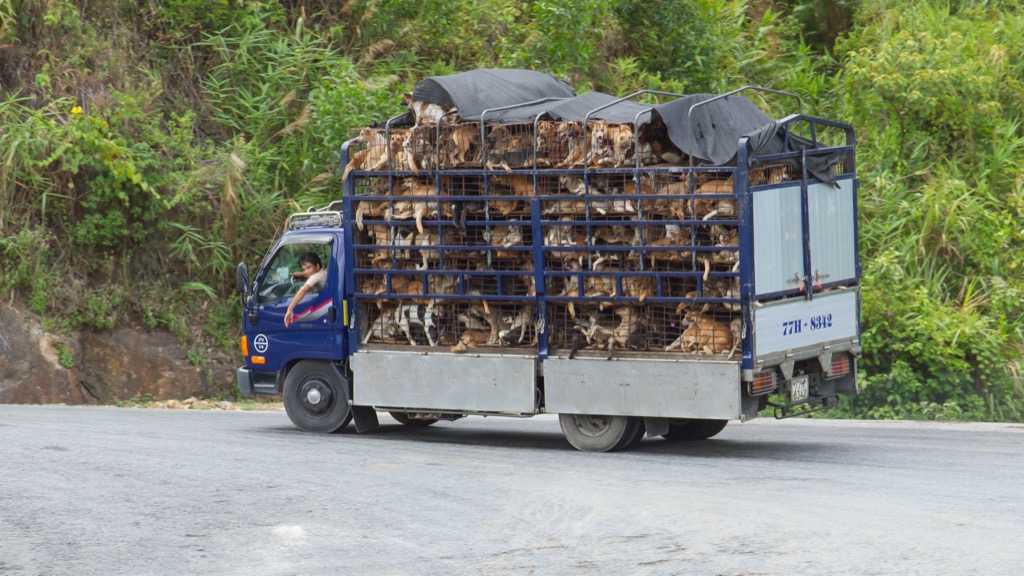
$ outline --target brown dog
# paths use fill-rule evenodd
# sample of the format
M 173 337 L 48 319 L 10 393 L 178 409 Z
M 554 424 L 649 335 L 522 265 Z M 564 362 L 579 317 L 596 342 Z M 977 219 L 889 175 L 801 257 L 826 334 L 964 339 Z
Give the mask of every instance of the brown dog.
M 730 350 L 733 346 L 733 332 L 729 325 L 698 312 L 688 312 L 685 318 L 689 326 L 676 341 L 665 348 L 666 352 L 677 348 L 689 352 L 695 352 L 699 354 L 713 354 Z
M 719 216 L 734 216 L 736 212 L 736 206 L 734 200 L 730 198 L 711 198 L 703 199 L 699 198 L 693 201 L 693 207 L 690 211 L 695 218 L 706 220 Z M 733 194 L 733 179 L 731 174 L 726 180 L 712 180 L 701 185 L 697 191 L 697 195 L 724 194 Z
M 562 161 L 555 165 L 556 167 L 563 168 L 582 165 L 584 157 L 583 131 L 579 122 L 564 122 L 557 125 L 555 139 L 559 149 L 564 149 L 566 152 Z
M 514 197 L 530 198 L 534 196 L 534 188 L 532 180 L 529 176 L 496 175 L 490 178 L 491 182 L 499 186 L 511 189 Z M 521 200 L 515 199 L 508 200 L 491 200 L 490 205 L 504 216 L 507 216 L 518 209 Z M 493 186 L 490 190 L 494 191 Z
M 465 123 L 456 125 L 451 128 L 447 142 L 447 165 L 455 167 L 471 164 L 479 164 L 482 151 L 480 128 L 479 123 Z M 473 155 L 467 158 L 472 150 Z
M 487 169 L 492 170 L 500 168 L 508 172 L 512 172 L 512 164 L 519 166 L 529 164 L 532 160 L 532 139 L 529 135 L 522 132 L 515 132 L 507 125 L 494 125 L 487 137 L 488 152 L 485 164 Z
M 666 226 L 666 237 L 650 242 L 647 246 L 658 248 L 681 247 L 688 247 L 692 246 L 692 240 L 690 228 L 686 226 Z M 680 262 L 691 255 L 691 251 L 657 250 L 653 250 L 649 252 L 652 269 L 655 268 L 658 260 L 673 262 Z
M 428 200 L 432 197 L 436 197 L 438 193 L 434 184 L 428 181 L 422 181 L 413 177 L 409 177 L 404 180 L 398 191 L 402 196 L 403 200 L 396 200 L 384 210 L 385 218 L 391 220 L 415 219 L 417 230 L 420 234 L 424 234 L 423 219 L 428 216 L 436 218 L 438 214 L 438 202 Z M 410 197 L 423 198 L 420 200 L 404 199 Z
M 587 164 L 594 167 L 610 165 L 621 167 L 633 158 L 630 152 L 633 146 L 633 138 L 634 134 L 632 126 L 628 124 L 609 124 L 605 119 L 595 123 L 591 129 L 591 138 L 590 142 L 591 148 L 588 152 Z
M 364 127 L 353 141 L 365 144 L 365 149 L 353 155 L 343 171 L 342 181 L 346 180 L 352 170 L 364 168 L 369 171 L 380 170 L 387 162 L 387 140 L 372 128 Z
M 508 225 L 510 226 L 494 226 L 491 231 L 490 241 L 490 245 L 494 247 L 500 247 L 506 249 L 519 246 L 523 246 L 523 237 L 522 226 Z M 517 258 L 520 254 L 514 250 L 496 250 L 493 255 L 497 258 Z
M 711 236 L 716 246 L 723 247 L 739 247 L 739 233 L 738 228 L 733 226 L 713 225 L 710 229 Z M 739 252 L 732 250 L 715 252 L 710 256 L 713 263 L 738 263 L 739 257 Z

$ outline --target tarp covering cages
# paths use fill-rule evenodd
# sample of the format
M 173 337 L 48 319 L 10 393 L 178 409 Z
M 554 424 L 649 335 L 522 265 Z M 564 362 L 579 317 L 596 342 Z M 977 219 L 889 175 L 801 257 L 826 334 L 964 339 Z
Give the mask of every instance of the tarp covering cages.
M 568 85 L 546 74 L 531 71 L 487 69 L 422 80 L 407 99 L 408 110 L 377 126 L 363 128 L 347 147 L 345 174 L 348 216 L 352 219 L 356 292 L 362 307 L 362 343 L 440 346 L 459 352 L 478 347 L 511 347 L 524 354 L 628 354 L 633 351 L 704 355 L 732 359 L 742 348 L 747 320 L 742 316 L 740 259 L 751 242 L 740 223 L 750 199 L 741 195 L 755 188 L 811 179 L 831 186 L 852 160 L 853 136 L 839 125 L 797 114 L 775 123 L 739 91 L 725 95 L 680 95 L 644 92 L 621 98 L 595 92 L 576 96 Z M 828 280 L 797 277 L 782 290 L 758 295 L 762 301 L 802 292 L 811 281 L 826 287 Z M 822 143 L 828 131 L 838 132 L 838 147 Z M 641 103 L 642 98 L 664 100 L 659 104 Z

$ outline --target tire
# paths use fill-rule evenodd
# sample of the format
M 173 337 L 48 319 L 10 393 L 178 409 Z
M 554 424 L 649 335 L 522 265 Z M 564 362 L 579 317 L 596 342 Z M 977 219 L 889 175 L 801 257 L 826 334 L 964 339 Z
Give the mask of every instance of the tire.
M 560 414 L 559 420 L 564 436 L 571 445 L 579 450 L 589 452 L 607 452 L 619 450 L 627 447 L 637 439 L 638 433 L 638 427 L 642 428 L 643 424 L 642 419 L 633 417 L 592 415 Z
M 413 427 L 427 427 L 439 421 L 436 419 L 412 418 L 407 412 L 391 411 L 388 413 L 397 421 L 406 426 Z
M 286 412 L 293 423 L 302 430 L 315 433 L 333 433 L 347 426 L 352 419 L 352 412 L 349 400 L 349 385 L 329 362 L 307 360 L 298 363 L 288 374 L 285 380 L 283 390 L 283 399 Z
M 618 449 L 630 449 L 638 445 L 643 438 L 646 432 L 646 427 L 642 417 L 629 417 L 635 421 L 633 436 L 622 446 Z
M 713 437 L 722 431 L 728 423 L 728 420 L 723 420 L 709 419 L 704 421 L 704 425 L 698 438 L 698 440 L 704 440 Z
M 705 419 L 686 419 L 678 421 L 674 421 L 670 425 L 669 432 L 663 435 L 663 438 L 670 441 L 695 441 L 707 439 L 717 434 L 723 430 L 728 422 L 727 420 Z

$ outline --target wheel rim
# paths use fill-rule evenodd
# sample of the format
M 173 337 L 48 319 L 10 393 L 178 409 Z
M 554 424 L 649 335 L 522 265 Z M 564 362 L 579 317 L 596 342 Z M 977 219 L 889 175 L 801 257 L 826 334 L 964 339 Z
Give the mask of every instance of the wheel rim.
M 576 429 L 583 435 L 591 437 L 599 437 L 608 431 L 611 422 L 611 418 L 607 416 L 589 415 L 574 415 L 573 418 L 576 425 Z
M 304 383 L 297 393 L 303 410 L 310 417 L 318 418 L 322 417 L 330 413 L 334 405 L 334 394 L 330 385 L 322 379 L 313 379 Z

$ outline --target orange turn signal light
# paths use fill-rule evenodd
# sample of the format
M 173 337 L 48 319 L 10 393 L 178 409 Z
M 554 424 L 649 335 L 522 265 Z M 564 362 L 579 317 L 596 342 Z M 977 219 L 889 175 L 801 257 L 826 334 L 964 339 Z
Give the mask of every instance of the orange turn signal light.
M 247 337 L 243 335 L 240 340 L 240 345 L 241 351 L 243 356 L 249 356 Z
M 251 360 L 253 364 L 258 364 L 262 365 L 267 363 L 265 357 L 259 356 L 253 356 L 252 355 Z
M 749 388 L 749 392 L 751 396 L 766 394 L 770 393 L 776 389 L 778 384 L 775 370 L 769 370 L 755 374 L 753 381 L 748 384 Z
M 851 366 L 850 357 L 846 354 L 837 354 L 832 357 L 831 364 L 831 373 L 830 377 L 835 378 L 845 375 L 850 372 Z

